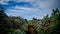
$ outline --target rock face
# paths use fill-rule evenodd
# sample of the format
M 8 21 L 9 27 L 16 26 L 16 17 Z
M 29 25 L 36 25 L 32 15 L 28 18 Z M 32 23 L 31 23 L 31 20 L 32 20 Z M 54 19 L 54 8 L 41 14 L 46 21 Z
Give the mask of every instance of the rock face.
M 7 34 L 8 30 L 9 29 L 13 27 L 13 25 L 9 20 L 8 16 L 4 13 L 4 10 L 0 9 L 0 34 Z

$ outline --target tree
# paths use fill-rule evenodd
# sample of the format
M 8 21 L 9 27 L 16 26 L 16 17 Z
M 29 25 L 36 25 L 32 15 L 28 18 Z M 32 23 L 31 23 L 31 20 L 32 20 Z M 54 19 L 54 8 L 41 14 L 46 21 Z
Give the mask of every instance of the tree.
M 47 27 L 46 34 L 60 34 L 60 26 L 59 28 L 60 24 L 60 13 L 58 9 L 57 9 L 53 10 L 53 11 L 50 17 L 51 24 Z
M 33 20 L 37 20 L 34 16 L 33 19 Z
M 0 34 L 8 34 L 9 29 L 13 27 L 13 25 L 9 20 L 8 16 L 3 12 L 5 12 L 4 9 L 0 8 Z

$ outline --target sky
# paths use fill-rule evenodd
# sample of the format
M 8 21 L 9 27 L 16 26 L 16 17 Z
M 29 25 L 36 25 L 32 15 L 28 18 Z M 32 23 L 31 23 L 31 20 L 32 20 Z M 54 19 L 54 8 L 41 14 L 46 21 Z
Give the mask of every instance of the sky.
M 7 15 L 10 16 L 21 16 L 21 17 L 29 20 L 33 18 L 34 17 L 38 19 L 41 19 L 48 14 L 49 15 L 51 15 L 52 11 L 52 9 L 54 9 L 58 8 L 60 11 L 60 0 L 0 0 L 0 7 L 4 7 L 5 10 Z

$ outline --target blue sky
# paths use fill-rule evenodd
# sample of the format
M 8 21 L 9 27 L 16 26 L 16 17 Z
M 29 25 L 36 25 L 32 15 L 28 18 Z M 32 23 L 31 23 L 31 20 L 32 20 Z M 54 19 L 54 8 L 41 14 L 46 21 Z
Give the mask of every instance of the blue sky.
M 59 8 L 60 10 L 60 0 L 0 0 L 0 8 L 1 6 L 5 8 L 6 13 L 9 17 L 10 15 L 13 16 L 21 16 L 21 17 L 29 20 L 33 18 L 34 17 L 40 19 L 42 19 L 44 15 L 45 16 L 47 14 L 51 15 L 52 9 Z

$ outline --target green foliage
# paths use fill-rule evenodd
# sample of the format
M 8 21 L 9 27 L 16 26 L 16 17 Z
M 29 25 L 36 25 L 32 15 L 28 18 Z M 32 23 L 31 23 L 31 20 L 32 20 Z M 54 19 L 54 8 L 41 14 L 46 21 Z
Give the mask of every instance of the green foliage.
M 57 9 L 56 10 L 53 10 L 52 14 L 51 15 L 49 19 L 50 19 L 51 24 L 47 27 L 48 28 L 47 31 L 49 31 L 47 32 L 48 34 L 58 34 L 60 32 L 60 29 L 59 29 L 60 27 L 59 27 L 60 26 L 60 20 L 58 19 L 60 14 L 59 13 L 59 10 Z M 49 33 L 48 32 L 49 32 Z
M 52 11 L 50 18 L 48 15 L 48 14 L 44 17 L 43 18 L 41 22 L 39 23 L 38 19 L 37 19 L 33 17 L 33 19 L 31 20 L 24 19 L 20 17 L 20 18 L 13 19 L 15 24 L 15 22 L 18 23 L 19 23 L 19 22 L 23 24 L 22 26 L 20 23 L 21 28 L 19 29 L 23 32 L 25 32 L 26 28 L 27 30 L 28 24 L 34 24 L 35 29 L 37 30 L 38 34 L 56 34 L 60 32 L 60 28 L 59 30 L 60 26 L 59 28 L 60 24 L 60 13 L 58 9 L 54 10 L 53 9 L 53 13 Z M 43 24 L 40 24 L 41 23 Z
M 29 24 L 33 24 L 33 25 L 37 31 L 38 33 L 39 34 L 58 34 L 59 33 L 60 34 L 60 13 L 58 9 L 53 9 L 50 17 L 49 17 L 48 13 L 47 15 L 43 17 L 44 18 L 40 20 L 38 19 L 33 17 L 32 20 L 28 20 L 23 18 L 19 16 L 15 17 L 17 16 L 8 16 L 5 14 L 3 9 L 0 9 L 0 28 L 1 34 L 4 33 L 8 34 L 6 33 L 10 34 L 26 34 L 26 31 Z M 6 31 L 7 31 L 8 32 L 6 32 Z
M 6 34 L 10 31 L 8 30 L 13 27 L 13 25 L 9 20 L 7 15 L 5 14 L 4 9 L 1 8 L 0 11 L 0 34 L 5 34 L 6 32 Z
M 24 34 L 24 32 L 23 32 L 19 29 L 13 29 L 12 31 L 7 34 Z

